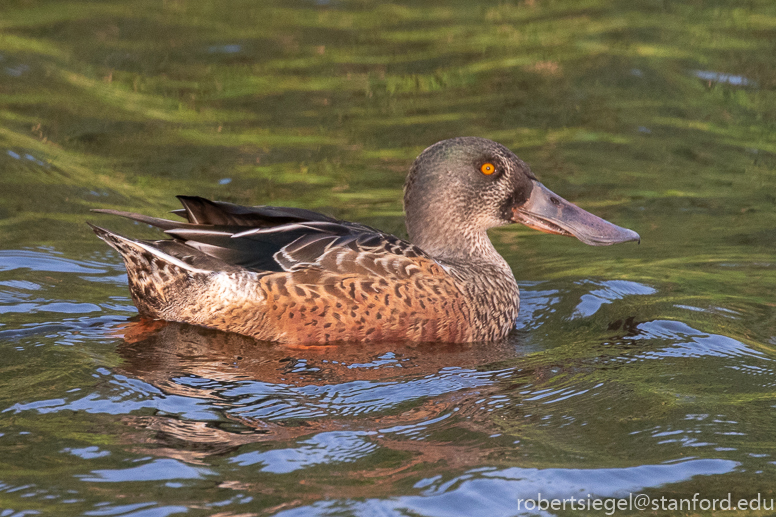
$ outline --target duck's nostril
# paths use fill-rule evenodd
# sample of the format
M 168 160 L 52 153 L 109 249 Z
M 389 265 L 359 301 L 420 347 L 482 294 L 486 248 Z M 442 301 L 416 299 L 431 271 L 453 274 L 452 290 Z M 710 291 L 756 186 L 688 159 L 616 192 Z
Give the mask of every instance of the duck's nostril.
M 557 206 L 560 205 L 560 202 L 556 197 L 552 196 L 554 197 L 550 197 L 550 201 L 555 205 Z

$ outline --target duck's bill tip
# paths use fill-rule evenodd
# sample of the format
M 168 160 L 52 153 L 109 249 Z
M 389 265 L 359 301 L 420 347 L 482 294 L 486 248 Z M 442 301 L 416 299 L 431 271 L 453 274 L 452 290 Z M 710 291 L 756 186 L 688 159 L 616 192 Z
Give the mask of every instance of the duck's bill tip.
M 512 220 L 546 233 L 575 237 L 586 244 L 594 246 L 603 246 L 632 241 L 640 242 L 640 235 L 629 229 L 618 226 L 588 212 L 558 196 L 538 182 L 534 180 L 532 191 L 527 201 L 512 208 Z

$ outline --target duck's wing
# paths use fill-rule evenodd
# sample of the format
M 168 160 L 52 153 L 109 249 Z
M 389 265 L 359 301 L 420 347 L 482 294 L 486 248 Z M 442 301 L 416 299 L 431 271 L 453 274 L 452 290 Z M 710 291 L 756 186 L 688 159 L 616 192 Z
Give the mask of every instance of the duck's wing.
M 188 222 L 180 222 L 113 210 L 95 210 L 98 212 L 121 216 L 158 227 L 174 238 L 176 244 L 195 249 L 230 266 L 238 266 L 258 272 L 303 270 L 345 274 L 367 274 L 382 277 L 407 277 L 421 262 L 434 261 L 415 246 L 403 240 L 364 225 L 341 221 L 306 209 L 264 206 L 247 207 L 223 202 L 214 202 L 198 197 L 179 196 L 184 208 L 173 212 L 185 218 Z M 168 241 L 158 241 L 150 244 L 168 249 L 182 249 Z
M 179 228 L 193 228 L 198 226 L 219 227 L 268 228 L 294 222 L 341 222 L 334 218 L 309 210 L 299 208 L 264 206 L 243 206 L 226 202 L 212 201 L 196 196 L 177 196 L 184 208 L 170 211 L 174 214 L 186 219 L 186 223 L 147 216 L 135 213 L 108 209 L 92 209 L 95 212 L 121 216 L 157 227 L 164 230 Z
M 196 196 L 177 196 L 184 208 L 172 211 L 172 213 L 184 218 L 190 223 L 204 225 L 227 226 L 239 226 L 255 228 L 267 228 L 293 222 L 341 222 L 336 219 L 314 211 L 298 208 L 266 206 L 243 206 L 226 202 L 212 201 Z

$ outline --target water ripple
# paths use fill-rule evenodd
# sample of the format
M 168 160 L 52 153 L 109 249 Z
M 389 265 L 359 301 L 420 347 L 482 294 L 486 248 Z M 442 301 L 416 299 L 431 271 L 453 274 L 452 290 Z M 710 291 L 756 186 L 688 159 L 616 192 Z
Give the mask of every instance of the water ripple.
M 444 482 L 438 477 L 420 482 L 420 486 L 428 486 L 420 494 L 387 499 L 369 499 L 365 501 L 343 500 L 323 501 L 275 514 L 283 517 L 340 515 L 344 512 L 360 516 L 382 515 L 387 516 L 422 515 L 430 517 L 468 517 L 472 515 L 486 515 L 495 517 L 537 513 L 528 511 L 518 512 L 517 500 L 537 499 L 539 494 L 546 499 L 576 497 L 577 499 L 591 497 L 626 497 L 630 494 L 688 480 L 696 476 L 709 476 L 732 472 L 739 464 L 734 461 L 718 459 L 697 459 L 675 463 L 618 468 L 595 469 L 521 468 L 517 467 L 500 470 L 484 468 L 471 470 L 465 474 Z
M 642 323 L 637 327 L 641 334 L 630 339 L 653 339 L 670 344 L 657 351 L 646 351 L 636 356 L 643 358 L 668 357 L 753 357 L 763 360 L 772 361 L 769 357 L 762 353 L 733 338 L 722 335 L 705 333 L 695 329 L 683 322 L 670 320 L 656 320 Z
M 571 320 L 583 317 L 589 317 L 596 313 L 602 306 L 624 298 L 628 296 L 640 295 L 638 296 L 652 295 L 657 292 L 654 288 L 636 282 L 620 280 L 613 280 L 597 283 L 587 281 L 582 284 L 591 284 L 600 286 L 600 288 L 592 290 L 588 294 L 582 295 L 579 303 L 570 317 Z
M 353 416 L 385 411 L 407 402 L 472 388 L 494 385 L 494 377 L 502 370 L 483 372 L 449 367 L 436 374 L 417 379 L 409 379 L 402 382 L 352 381 L 339 384 L 311 385 L 296 387 L 284 385 L 272 385 L 255 381 L 249 381 L 219 392 L 226 398 L 239 397 L 241 407 L 234 411 L 241 416 L 266 420 L 276 420 L 288 418 L 310 418 L 325 415 Z
M 122 469 L 113 469 L 95 470 L 89 475 L 78 476 L 84 481 L 91 482 L 127 482 L 150 481 L 158 481 L 188 479 L 201 479 L 215 474 L 212 470 L 201 467 L 193 467 L 173 459 L 157 459 L 143 465 Z
M 116 269 L 117 267 L 97 262 L 68 259 L 49 251 L 43 252 L 28 250 L 0 250 L 0 272 L 22 269 L 30 269 L 35 271 L 86 274 L 102 274 Z
M 321 464 L 330 464 L 335 461 L 345 463 L 355 461 L 377 450 L 378 446 L 368 440 L 368 436 L 376 434 L 372 432 L 341 431 L 320 433 L 306 440 L 299 442 L 298 447 L 292 448 L 280 448 L 262 452 L 251 452 L 240 454 L 229 461 L 242 466 L 248 466 L 258 464 L 262 465 L 261 471 L 282 474 Z

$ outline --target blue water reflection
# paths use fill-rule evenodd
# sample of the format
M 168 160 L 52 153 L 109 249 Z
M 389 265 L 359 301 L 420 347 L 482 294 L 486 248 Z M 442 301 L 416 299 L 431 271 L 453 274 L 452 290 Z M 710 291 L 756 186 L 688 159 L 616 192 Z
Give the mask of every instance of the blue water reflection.
M 142 504 L 120 505 L 103 505 L 101 509 L 84 512 L 84 515 L 100 517 L 107 516 L 121 515 L 123 517 L 164 517 L 175 514 L 188 513 L 188 508 L 184 506 L 157 506 L 153 503 L 140 503 Z
M 755 82 L 747 78 L 740 75 L 722 73 L 711 71 L 697 70 L 692 73 L 697 77 L 704 80 L 722 83 L 725 83 L 736 86 L 756 86 Z
M 299 469 L 307 468 L 320 464 L 330 464 L 338 462 L 351 462 L 363 457 L 378 449 L 378 445 L 368 441 L 364 438 L 376 432 L 353 432 L 339 431 L 318 434 L 307 440 L 299 442 L 295 448 L 277 449 L 264 452 L 251 452 L 235 456 L 230 461 L 241 466 L 249 466 L 261 464 L 261 471 L 279 474 L 289 473 Z
M 656 290 L 654 288 L 631 281 L 617 280 L 595 283 L 586 282 L 597 287 L 586 294 L 582 295 L 580 301 L 571 317 L 571 319 L 588 317 L 594 315 L 602 306 L 624 298 L 628 296 L 646 296 L 655 294 Z
M 723 335 L 708 334 L 695 329 L 684 323 L 677 321 L 656 320 L 639 324 L 638 328 L 642 334 L 631 339 L 656 339 L 664 342 L 671 343 L 658 350 L 646 351 L 637 356 L 648 359 L 655 356 L 666 357 L 739 357 L 748 356 L 768 361 L 773 361 L 769 357 L 737 340 Z
M 216 474 L 211 470 L 206 468 L 189 466 L 182 462 L 171 459 L 158 459 L 138 466 L 120 469 L 93 470 L 90 475 L 80 476 L 83 481 L 90 482 L 135 482 L 198 479 Z
M 418 483 L 424 489 L 422 494 L 391 499 L 371 499 L 362 502 L 342 500 L 325 501 L 276 514 L 285 517 L 339 515 L 343 512 L 360 516 L 383 515 L 403 516 L 409 514 L 446 517 L 479 515 L 500 516 L 549 514 L 545 512 L 518 510 L 518 500 L 536 499 L 540 496 L 547 499 L 576 497 L 578 499 L 615 497 L 620 498 L 670 484 L 689 480 L 698 475 L 719 475 L 732 472 L 737 466 L 736 462 L 726 460 L 704 459 L 659 465 L 644 465 L 628 468 L 588 469 L 537 469 L 531 468 L 477 469 L 444 482 L 438 479 Z
M 88 273 L 93 274 L 106 272 L 107 268 L 105 264 L 94 262 L 69 259 L 50 252 L 26 250 L 0 250 L 0 272 L 18 269 L 28 269 L 40 272 L 79 273 Z M 109 269 L 117 269 L 114 265 Z

